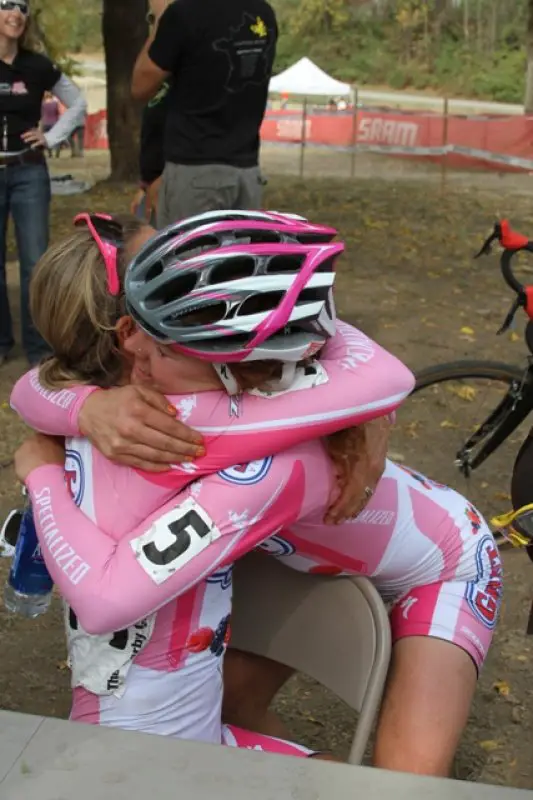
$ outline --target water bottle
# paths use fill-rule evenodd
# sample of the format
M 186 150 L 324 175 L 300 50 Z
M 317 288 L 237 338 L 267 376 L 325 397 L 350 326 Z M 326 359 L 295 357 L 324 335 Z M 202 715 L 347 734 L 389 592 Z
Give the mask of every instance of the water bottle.
M 32 619 L 46 613 L 51 602 L 53 583 L 45 564 L 37 537 L 30 500 L 27 499 L 20 521 L 20 526 L 13 559 L 7 582 L 4 591 L 4 604 L 8 611 Z
M 23 509 L 14 509 L 9 514 L 4 523 L 0 532 L 0 557 L 7 558 L 13 558 L 16 548 L 16 543 L 18 538 L 21 520 L 23 513 Z

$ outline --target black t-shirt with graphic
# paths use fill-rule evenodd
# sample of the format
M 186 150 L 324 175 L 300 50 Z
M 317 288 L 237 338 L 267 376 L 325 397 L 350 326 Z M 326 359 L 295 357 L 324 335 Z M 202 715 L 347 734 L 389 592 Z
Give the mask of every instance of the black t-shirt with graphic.
M 166 10 L 161 18 L 156 35 L 148 54 L 158 67 L 171 73 L 173 83 L 169 99 L 165 138 L 165 157 L 167 161 L 185 164 L 220 163 L 249 168 L 258 164 L 259 132 L 265 110 L 277 39 L 277 25 L 274 11 L 266 0 L 175 0 Z
M 27 147 L 20 137 L 22 133 L 38 126 L 41 118 L 41 110 L 44 93 L 53 88 L 61 76 L 61 72 L 47 56 L 20 49 L 12 64 L 8 64 L 0 60 L 0 151 L 19 151 Z

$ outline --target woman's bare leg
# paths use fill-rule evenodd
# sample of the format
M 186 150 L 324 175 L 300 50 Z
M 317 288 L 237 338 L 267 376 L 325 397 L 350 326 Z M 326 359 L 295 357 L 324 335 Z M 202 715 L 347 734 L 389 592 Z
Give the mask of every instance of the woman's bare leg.
M 477 673 L 471 658 L 460 648 L 448 642 L 430 637 L 413 637 L 400 640 L 394 647 L 391 668 L 378 725 L 373 765 L 393 770 L 438 776 L 449 776 L 455 753 L 468 717 L 471 701 L 476 687 Z M 290 737 L 284 725 L 269 707 L 276 694 L 292 673 L 291 669 L 268 659 L 231 649 L 226 654 L 225 672 L 224 721 L 264 734 L 286 738 Z
M 399 640 L 394 647 L 391 668 L 378 725 L 373 762 L 375 766 L 398 771 L 445 777 L 450 774 L 456 750 L 468 718 L 472 698 L 476 687 L 477 671 L 469 655 L 453 643 L 429 637 L 412 637 Z
M 276 714 L 268 709 L 277 693 L 294 672 L 291 668 L 266 658 L 237 650 L 230 647 L 226 652 L 224 666 L 224 688 L 223 721 L 255 732 L 290 740 L 290 735 L 285 726 Z

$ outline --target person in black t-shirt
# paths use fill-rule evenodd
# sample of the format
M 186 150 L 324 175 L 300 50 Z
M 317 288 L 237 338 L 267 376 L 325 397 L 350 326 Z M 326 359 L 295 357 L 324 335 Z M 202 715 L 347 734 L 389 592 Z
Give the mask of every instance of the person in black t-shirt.
M 172 76 L 165 135 L 165 167 L 158 211 L 158 227 L 163 226 L 185 216 L 221 208 L 260 208 L 262 183 L 258 165 L 259 151 L 259 133 L 265 110 L 277 38 L 277 25 L 274 11 L 266 0 L 178 0 L 167 5 L 166 0 L 154 0 L 161 14 L 154 35 L 149 38 L 135 65 L 132 82 L 132 91 L 134 98 L 148 100 L 168 77 Z
M 29 6 L 26 0 L 0 0 L 0 365 L 4 363 L 14 344 L 12 325 L 6 283 L 6 231 L 9 214 L 13 216 L 19 259 L 22 334 L 23 346 L 30 364 L 37 364 L 50 350 L 32 325 L 29 307 L 29 283 L 34 265 L 48 247 L 49 228 L 50 182 L 43 148 L 52 149 L 68 137 L 85 118 L 86 104 L 78 89 L 47 57 L 33 50 L 34 40 Z M 58 122 L 45 134 L 40 126 L 42 102 L 46 91 L 51 91 L 67 108 Z
M 160 186 L 165 164 L 163 145 L 170 84 L 166 80 L 156 96 L 150 100 L 143 112 L 141 131 L 139 164 L 140 178 L 140 186 L 132 203 L 131 209 L 132 213 L 146 220 L 154 227 L 156 226 L 156 216 Z

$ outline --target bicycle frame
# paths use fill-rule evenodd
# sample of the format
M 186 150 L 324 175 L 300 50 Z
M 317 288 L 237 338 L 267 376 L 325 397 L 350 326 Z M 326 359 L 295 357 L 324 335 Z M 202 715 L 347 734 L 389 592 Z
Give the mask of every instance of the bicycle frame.
M 469 477 L 470 473 L 482 464 L 515 430 L 533 410 L 533 358 L 530 358 L 529 363 L 520 382 L 514 382 L 505 396 L 457 453 L 455 463 L 464 477 Z M 487 440 L 471 460 L 470 456 L 472 451 L 482 440 Z
M 533 409 L 533 356 L 530 357 L 521 382 L 514 382 L 503 399 L 457 453 L 455 463 L 465 477 L 482 464 L 513 432 L 525 419 Z M 511 308 L 498 332 L 500 334 L 509 329 L 519 308 L 523 308 L 530 321 L 529 325 L 533 324 L 533 286 L 525 286 L 520 283 L 513 272 L 511 264 L 513 257 L 520 251 L 533 252 L 533 241 L 522 235 L 513 232 L 507 220 L 502 220 L 495 224 L 493 231 L 474 258 L 490 254 L 492 242 L 498 241 L 503 248 L 500 263 L 502 275 L 508 286 L 517 294 Z M 487 440 L 471 460 L 471 451 L 484 440 Z M 531 350 L 530 341 L 526 334 L 526 341 Z

